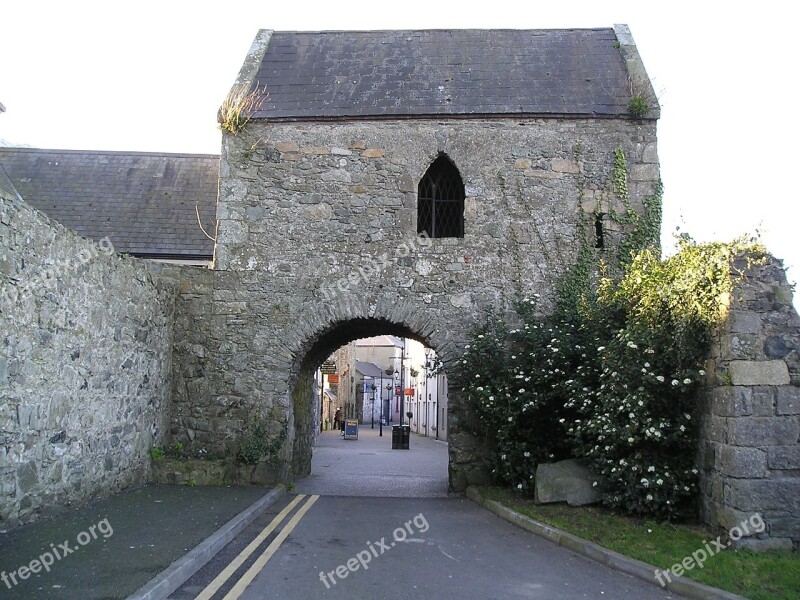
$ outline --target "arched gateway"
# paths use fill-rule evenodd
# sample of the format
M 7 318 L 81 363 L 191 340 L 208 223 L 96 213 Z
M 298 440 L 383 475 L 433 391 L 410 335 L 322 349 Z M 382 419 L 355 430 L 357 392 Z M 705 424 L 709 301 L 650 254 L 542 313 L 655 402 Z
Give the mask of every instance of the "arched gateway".
M 309 473 L 312 441 L 311 377 L 313 370 L 337 346 L 360 337 L 389 333 L 420 339 L 440 353 L 446 369 L 459 357 L 469 331 L 488 308 L 504 311 L 516 294 L 535 293 L 552 300 L 554 283 L 584 243 L 595 246 L 595 215 L 640 208 L 659 177 L 656 147 L 657 108 L 648 83 L 641 84 L 652 108 L 645 116 L 628 114 L 632 81 L 648 81 L 626 26 L 611 29 L 532 31 L 415 31 L 296 33 L 260 31 L 239 75 L 238 88 L 266 91 L 260 106 L 244 129 L 223 135 L 217 245 L 209 309 L 217 343 L 205 380 L 207 402 L 173 418 L 172 436 L 181 437 L 191 419 L 204 419 L 212 445 L 230 438 L 255 409 L 277 406 L 289 421 L 285 477 L 298 477 Z M 462 406 L 457 389 L 449 390 L 450 487 L 456 491 L 483 477 L 472 441 L 458 426 Z M 614 192 L 620 149 L 627 159 L 627 198 Z M 623 231 L 607 231 L 603 252 L 618 243 Z

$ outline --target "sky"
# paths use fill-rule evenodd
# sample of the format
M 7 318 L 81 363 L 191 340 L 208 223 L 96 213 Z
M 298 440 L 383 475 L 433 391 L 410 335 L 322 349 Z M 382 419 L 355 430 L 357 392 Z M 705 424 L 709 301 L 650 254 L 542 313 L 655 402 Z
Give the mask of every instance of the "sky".
M 756 4 L 709 1 L 658 3 L 641 1 L 477 2 L 418 1 L 388 2 L 315 2 L 186 2 L 178 0 L 118 2 L 5 0 L 0 17 L 0 101 L 7 109 L 0 117 L 0 140 L 45 148 L 203 153 L 220 153 L 220 134 L 216 127 L 216 111 L 232 83 L 258 29 L 301 30 L 612 27 L 616 22 L 628 24 L 660 101 L 662 113 L 658 126 L 659 156 L 665 189 L 662 240 L 666 254 L 671 251 L 676 228 L 700 241 L 721 240 L 758 233 L 770 252 L 785 261 L 792 283 L 800 278 L 799 207 L 797 188 L 792 184 L 800 129 L 794 114 L 794 76 L 798 54 L 796 26 L 790 3 L 765 0 Z

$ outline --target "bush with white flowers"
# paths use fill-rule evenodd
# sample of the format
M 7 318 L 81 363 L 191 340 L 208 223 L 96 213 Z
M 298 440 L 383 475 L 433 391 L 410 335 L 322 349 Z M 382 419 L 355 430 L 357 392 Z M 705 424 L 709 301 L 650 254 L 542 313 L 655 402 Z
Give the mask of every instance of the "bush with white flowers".
M 580 291 L 580 298 L 560 298 L 554 315 L 542 316 L 536 312 L 536 297 L 516 303 L 519 325 L 513 328 L 492 315 L 473 336 L 454 374 L 463 389 L 471 418 L 467 422 L 473 433 L 487 440 L 493 449 L 493 469 L 498 481 L 521 491 L 531 490 L 536 464 L 574 457 L 582 458 L 607 479 L 602 501 L 608 506 L 629 513 L 669 518 L 693 512 L 698 475 L 694 463 L 697 446 L 697 393 L 705 376 L 702 366 L 712 332 L 721 317 L 720 296 L 731 291 L 731 265 L 733 257 L 745 251 L 756 258 L 763 249 L 741 241 L 698 245 L 684 239 L 677 254 L 663 261 L 646 249 L 631 259 L 620 278 L 602 278 L 597 285 L 571 286 Z

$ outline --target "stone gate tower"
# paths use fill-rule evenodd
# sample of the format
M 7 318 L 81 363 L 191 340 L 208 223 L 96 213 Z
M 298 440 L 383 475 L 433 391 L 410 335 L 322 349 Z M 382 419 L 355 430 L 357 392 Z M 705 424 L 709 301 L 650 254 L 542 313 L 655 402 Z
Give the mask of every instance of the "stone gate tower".
M 266 94 L 251 122 L 240 131 L 223 135 L 212 314 L 224 340 L 216 349 L 211 405 L 244 422 L 254 409 L 275 406 L 288 418 L 287 478 L 309 473 L 312 436 L 312 370 L 336 347 L 353 339 L 387 333 L 419 339 L 436 349 L 448 367 L 457 359 L 467 334 L 487 308 L 505 310 L 516 294 L 540 293 L 546 307 L 558 275 L 572 262 L 582 243 L 608 253 L 626 233 L 603 216 L 630 208 L 639 211 L 659 179 L 656 143 L 657 102 L 627 27 L 613 29 L 504 31 L 470 30 L 341 32 L 259 32 L 237 80 L 238 89 L 258 89 Z M 470 438 L 458 428 L 461 405 L 457 389 L 450 389 L 450 487 L 456 491 L 484 478 Z M 618 198 L 613 187 L 614 158 L 620 149 L 627 159 L 628 198 Z M 631 115 L 631 95 L 643 98 L 645 110 Z

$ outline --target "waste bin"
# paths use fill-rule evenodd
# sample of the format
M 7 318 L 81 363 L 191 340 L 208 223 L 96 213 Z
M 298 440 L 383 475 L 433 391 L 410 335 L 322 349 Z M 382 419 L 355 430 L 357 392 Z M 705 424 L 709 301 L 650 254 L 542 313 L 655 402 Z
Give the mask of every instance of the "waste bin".
M 410 425 L 402 425 L 402 449 L 409 449 L 410 437 Z
M 401 425 L 394 425 L 392 428 L 392 449 L 402 449 L 402 439 L 403 433 Z

